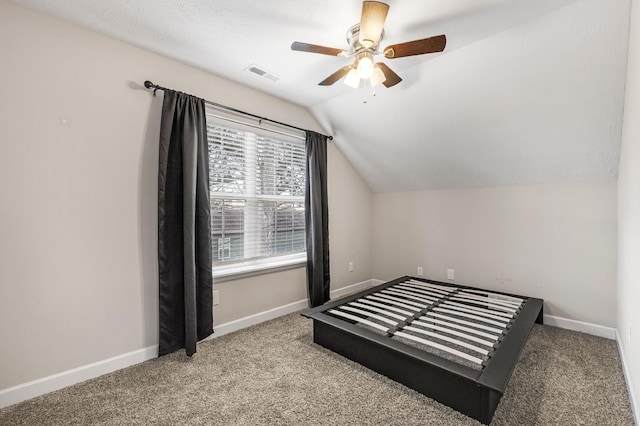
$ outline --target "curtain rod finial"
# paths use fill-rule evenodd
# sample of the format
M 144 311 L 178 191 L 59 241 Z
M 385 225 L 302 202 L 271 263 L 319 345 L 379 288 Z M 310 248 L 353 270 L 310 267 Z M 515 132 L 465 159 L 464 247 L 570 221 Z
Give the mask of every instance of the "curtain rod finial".
M 149 89 L 155 86 L 151 81 L 147 80 L 144 83 L 145 88 Z

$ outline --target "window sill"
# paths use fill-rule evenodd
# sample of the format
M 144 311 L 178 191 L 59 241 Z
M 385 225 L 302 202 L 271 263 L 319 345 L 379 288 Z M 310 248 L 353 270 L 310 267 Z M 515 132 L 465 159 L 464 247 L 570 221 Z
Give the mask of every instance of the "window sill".
M 307 261 L 306 254 L 302 256 L 291 257 L 275 261 L 272 260 L 264 263 L 245 264 L 217 267 L 213 267 L 213 276 L 214 284 L 229 281 L 235 280 L 277 272 L 304 267 Z

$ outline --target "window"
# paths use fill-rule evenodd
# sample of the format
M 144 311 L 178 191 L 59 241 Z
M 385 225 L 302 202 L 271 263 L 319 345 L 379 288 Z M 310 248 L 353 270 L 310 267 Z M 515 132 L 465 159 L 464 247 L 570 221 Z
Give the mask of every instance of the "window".
M 258 270 L 301 263 L 306 260 L 304 200 L 306 159 L 303 139 L 255 128 L 229 120 L 208 116 L 207 125 L 209 146 L 213 257 L 214 276 L 221 277 L 242 274 L 251 274 Z

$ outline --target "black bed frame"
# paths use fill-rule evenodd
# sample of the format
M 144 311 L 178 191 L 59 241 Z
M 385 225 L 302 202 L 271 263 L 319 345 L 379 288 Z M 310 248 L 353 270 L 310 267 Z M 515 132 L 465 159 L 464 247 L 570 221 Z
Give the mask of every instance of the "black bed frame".
M 493 293 L 522 298 L 524 302 L 514 320 L 510 323 L 497 348 L 481 369 L 475 369 L 392 339 L 347 321 L 324 313 L 333 308 L 410 279 L 443 286 L 477 290 L 471 287 L 406 276 L 303 312 L 303 316 L 313 319 L 313 336 L 314 342 L 369 368 L 485 424 L 489 424 L 508 383 L 510 377 L 534 323 L 543 324 L 543 301 L 539 299 L 492 291 Z

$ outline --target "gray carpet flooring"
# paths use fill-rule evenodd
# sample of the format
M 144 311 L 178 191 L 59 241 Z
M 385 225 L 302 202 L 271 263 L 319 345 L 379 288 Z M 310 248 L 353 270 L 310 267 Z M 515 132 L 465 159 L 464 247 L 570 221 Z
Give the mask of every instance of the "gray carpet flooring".
M 137 365 L 39 397 L 0 410 L 1 425 L 279 425 L 475 425 L 479 423 L 424 396 L 312 343 L 312 323 L 298 314 L 292 314 L 200 344 L 196 355 L 190 360 L 183 351 Z M 493 420 L 492 425 L 633 425 L 633 420 L 615 341 L 537 324 L 533 329 Z

